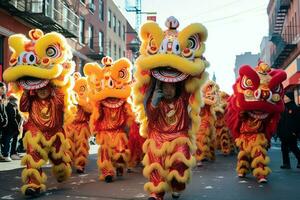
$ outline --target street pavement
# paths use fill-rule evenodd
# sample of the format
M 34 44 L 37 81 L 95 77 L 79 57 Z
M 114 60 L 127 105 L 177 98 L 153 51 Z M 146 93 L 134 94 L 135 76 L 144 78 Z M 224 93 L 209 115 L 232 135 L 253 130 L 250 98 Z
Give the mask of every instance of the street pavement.
M 272 172 L 266 184 L 258 184 L 255 179 L 249 174 L 247 178 L 241 179 L 237 177 L 235 172 L 236 156 L 234 155 L 225 157 L 218 154 L 216 162 L 206 162 L 203 167 L 193 169 L 193 177 L 191 182 L 183 193 L 180 199 L 189 200 L 248 200 L 300 200 L 300 169 L 296 169 L 296 159 L 291 155 L 292 170 L 284 170 L 280 169 L 281 159 L 279 144 L 274 144 L 269 152 L 271 159 L 270 165 Z M 127 173 L 121 178 L 117 179 L 112 183 L 105 183 L 98 180 L 98 172 L 96 162 L 97 157 L 96 152 L 97 147 L 92 145 L 89 164 L 86 169 L 86 174 L 79 175 L 74 173 L 70 179 L 63 183 L 57 183 L 51 175 L 50 170 L 50 166 L 46 166 L 45 170 L 48 177 L 47 186 L 48 190 L 39 197 L 34 199 L 53 199 L 57 200 L 62 199 L 89 199 L 112 200 L 147 199 L 147 193 L 143 191 L 143 186 L 146 180 L 142 175 L 142 167 L 137 167 L 132 174 Z M 12 165 L 12 163 L 0 163 L 0 199 L 25 199 L 20 192 L 21 184 L 21 168 L 16 168 L 20 161 L 12 161 L 16 166 L 3 167 L 7 165 Z M 171 196 L 168 194 L 165 199 L 171 200 Z

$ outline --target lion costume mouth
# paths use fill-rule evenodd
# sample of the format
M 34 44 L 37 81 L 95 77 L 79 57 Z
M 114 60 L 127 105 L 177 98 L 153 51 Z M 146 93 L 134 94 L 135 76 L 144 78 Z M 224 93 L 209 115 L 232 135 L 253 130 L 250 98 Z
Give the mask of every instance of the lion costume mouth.
M 117 108 L 121 106 L 122 106 L 125 101 L 124 99 L 114 98 L 109 97 L 109 98 L 104 99 L 101 103 L 106 107 L 111 108 Z
M 45 79 L 40 79 L 32 77 L 24 77 L 20 79 L 19 78 L 18 82 L 21 86 L 22 87 L 27 90 L 34 90 L 42 88 L 46 86 L 49 82 L 49 80 Z
M 269 116 L 269 113 L 267 113 L 259 111 L 249 111 L 248 113 L 252 118 L 257 119 L 262 119 L 260 120 L 265 119 Z
M 175 83 L 178 82 L 185 80 L 189 75 L 181 72 L 171 67 L 159 67 L 152 70 L 151 71 L 153 77 L 163 82 Z

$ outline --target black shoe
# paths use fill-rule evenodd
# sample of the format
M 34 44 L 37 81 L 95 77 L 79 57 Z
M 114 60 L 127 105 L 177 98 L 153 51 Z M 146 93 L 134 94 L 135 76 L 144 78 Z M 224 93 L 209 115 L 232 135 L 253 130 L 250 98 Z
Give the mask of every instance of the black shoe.
M 75 171 L 79 174 L 83 174 L 84 173 L 84 169 L 78 169 Z
M 108 183 L 112 182 L 113 181 L 113 177 L 110 175 L 109 175 L 105 177 L 105 182 Z
M 300 163 L 298 163 L 296 167 L 300 169 Z
M 25 196 L 29 196 L 34 197 L 39 195 L 40 193 L 40 188 L 36 188 L 28 187 L 25 191 Z
M 290 165 L 285 165 L 285 164 L 279 167 L 282 169 L 291 169 Z
M 149 197 L 148 200 L 158 200 L 154 197 Z
M 127 173 L 133 173 L 134 171 L 130 168 L 128 168 L 127 171 Z

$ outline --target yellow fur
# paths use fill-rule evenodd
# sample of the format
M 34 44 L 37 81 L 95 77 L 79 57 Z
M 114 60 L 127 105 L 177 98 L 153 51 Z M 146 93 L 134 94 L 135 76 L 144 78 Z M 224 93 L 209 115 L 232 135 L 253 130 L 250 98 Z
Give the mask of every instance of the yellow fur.
M 156 186 L 151 182 L 149 182 L 144 185 L 144 190 L 151 193 L 151 192 L 155 193 L 159 193 L 169 191 L 170 189 L 169 184 L 165 182 L 161 182 Z
M 185 183 L 189 182 L 191 175 L 191 171 L 190 169 L 186 169 L 184 172 L 184 174 L 182 177 L 177 170 L 172 170 L 172 171 L 168 173 L 167 178 L 168 181 L 172 181 L 173 177 L 174 178 L 179 182 L 181 183 Z
M 155 170 L 159 173 L 160 176 L 164 177 L 166 176 L 168 172 L 164 170 L 162 166 L 161 167 L 160 163 L 152 163 L 149 165 L 145 166 L 144 170 L 143 168 L 143 173 L 144 177 L 149 178 L 152 172 Z

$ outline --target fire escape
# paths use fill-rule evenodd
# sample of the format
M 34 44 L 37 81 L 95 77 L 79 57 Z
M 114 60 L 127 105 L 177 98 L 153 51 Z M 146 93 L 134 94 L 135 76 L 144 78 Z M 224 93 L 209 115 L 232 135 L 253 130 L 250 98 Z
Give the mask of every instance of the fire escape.
M 46 32 L 54 31 L 58 32 L 62 34 L 66 37 L 75 38 L 73 37 L 78 37 L 78 29 L 79 19 L 73 10 L 68 7 L 64 0 L 0 0 L 0 6 L 8 11 L 11 15 L 16 16 L 32 25 L 37 28 L 39 28 Z
M 292 31 L 291 32 L 292 27 L 286 26 L 284 26 L 284 24 L 288 10 L 289 10 L 291 2 L 291 0 L 275 0 L 275 10 L 269 30 L 270 35 L 270 39 L 274 44 L 276 47 L 275 51 L 271 56 L 271 63 L 272 67 L 277 68 L 281 68 L 284 61 L 297 46 L 297 44 L 293 44 L 293 40 L 295 36 Z

